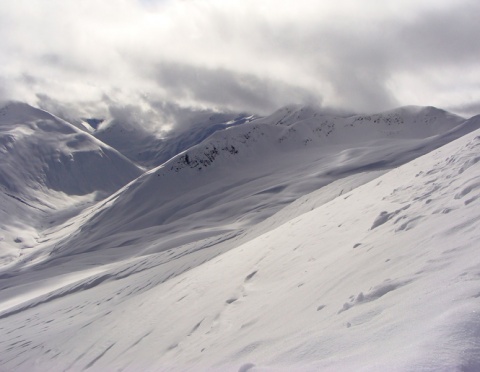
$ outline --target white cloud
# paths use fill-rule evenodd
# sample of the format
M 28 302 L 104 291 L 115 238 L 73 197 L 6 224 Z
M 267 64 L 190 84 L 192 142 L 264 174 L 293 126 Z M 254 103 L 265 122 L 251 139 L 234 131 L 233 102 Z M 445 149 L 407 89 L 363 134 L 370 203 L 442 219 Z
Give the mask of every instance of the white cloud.
M 354 110 L 380 110 L 403 104 L 430 104 L 446 108 L 475 105 L 480 99 L 480 69 L 477 62 L 480 47 L 475 37 L 480 31 L 475 15 L 480 13 L 480 3 L 468 0 L 445 1 L 343 0 L 327 1 L 299 0 L 276 1 L 272 0 L 125 0 L 105 1 L 83 0 L 3 0 L 0 9 L 0 41 L 2 96 L 37 103 L 48 97 L 49 102 L 63 102 L 71 107 L 91 107 L 95 114 L 107 113 L 110 105 L 142 105 L 164 101 L 190 106 L 249 111 L 265 113 L 287 103 L 312 102 Z

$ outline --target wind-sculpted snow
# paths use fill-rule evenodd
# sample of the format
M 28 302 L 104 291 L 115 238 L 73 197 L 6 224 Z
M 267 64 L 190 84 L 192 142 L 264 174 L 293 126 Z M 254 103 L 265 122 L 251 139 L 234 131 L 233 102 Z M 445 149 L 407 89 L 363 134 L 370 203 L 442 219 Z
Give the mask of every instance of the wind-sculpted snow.
M 274 215 L 264 222 L 263 231 L 247 240 L 232 232 L 231 241 L 238 241 L 230 250 L 211 254 L 211 249 L 226 243 L 212 236 L 142 257 L 131 257 L 117 263 L 91 268 L 80 254 L 77 258 L 77 273 L 62 273 L 61 265 L 4 276 L 0 282 L 2 297 L 0 321 L 0 368 L 6 370 L 42 370 L 265 371 L 372 370 L 475 371 L 480 369 L 480 260 L 478 254 L 480 211 L 479 163 L 480 131 L 475 131 L 430 153 L 378 176 L 367 183 L 357 180 L 355 174 L 339 180 L 298 200 L 295 208 L 287 207 L 278 214 L 277 225 Z M 133 242 L 130 249 L 143 245 Z

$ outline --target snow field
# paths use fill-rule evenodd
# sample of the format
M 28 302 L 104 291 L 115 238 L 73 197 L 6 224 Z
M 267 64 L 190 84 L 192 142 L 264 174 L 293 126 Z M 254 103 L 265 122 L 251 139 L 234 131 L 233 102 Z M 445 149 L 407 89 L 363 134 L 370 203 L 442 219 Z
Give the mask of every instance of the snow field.
M 480 194 L 478 154 L 480 135 L 477 131 L 339 196 L 315 209 L 295 217 L 249 241 L 206 261 L 201 249 L 182 255 L 173 250 L 131 259 L 113 269 L 73 284 L 36 304 L 32 302 L 0 316 L 3 346 L 2 364 L 6 369 L 24 370 L 58 368 L 73 370 L 220 370 L 244 371 L 293 370 L 425 370 L 436 371 L 459 370 L 474 371 L 480 368 L 479 321 L 480 265 L 478 252 L 480 210 L 477 205 Z M 322 194 L 320 189 L 302 204 L 314 206 Z M 168 254 L 179 256 L 169 261 Z

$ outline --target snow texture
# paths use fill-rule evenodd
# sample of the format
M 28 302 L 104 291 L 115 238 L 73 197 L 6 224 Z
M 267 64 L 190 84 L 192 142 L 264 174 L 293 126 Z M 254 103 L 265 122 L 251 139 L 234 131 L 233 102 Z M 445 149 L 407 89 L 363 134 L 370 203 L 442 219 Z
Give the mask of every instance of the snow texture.
M 332 117 L 309 108 L 287 107 L 268 117 L 219 130 L 201 142 L 133 180 L 139 168 L 112 149 L 89 137 L 75 145 L 59 140 L 60 153 L 112 151 L 111 162 L 124 161 L 124 188 L 106 174 L 102 182 L 113 181 L 109 189 L 62 189 L 63 200 L 56 193 L 61 186 L 31 167 L 23 173 L 10 168 L 14 177 L 2 183 L 1 248 L 29 243 L 17 257 L 14 248 L 0 270 L 0 369 L 22 371 L 70 370 L 239 371 L 331 371 L 346 370 L 391 371 L 480 371 L 480 262 L 478 254 L 480 210 L 480 118 L 463 119 L 434 108 L 407 107 L 372 116 Z M 13 124 L 34 138 L 42 153 L 50 151 L 35 109 L 19 105 L 2 123 L 3 153 L 12 155 L 2 168 L 36 152 L 35 145 L 12 153 L 9 146 L 23 136 Z M 75 138 L 80 132 L 44 113 L 57 133 Z M 57 212 L 29 216 L 28 212 L 46 197 Z M 100 190 L 115 193 L 97 202 L 87 195 Z M 14 217 L 24 229 L 12 240 Z M 99 169 L 81 175 L 86 180 L 104 175 Z M 41 226 L 45 218 L 53 221 L 51 226 Z

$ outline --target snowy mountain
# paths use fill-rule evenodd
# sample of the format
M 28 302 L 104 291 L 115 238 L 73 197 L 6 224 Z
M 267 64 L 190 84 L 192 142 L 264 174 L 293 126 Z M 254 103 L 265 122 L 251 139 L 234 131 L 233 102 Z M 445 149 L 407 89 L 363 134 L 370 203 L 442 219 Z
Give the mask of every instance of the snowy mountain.
M 75 205 L 83 206 L 96 200 L 101 200 L 141 174 L 142 170 L 116 151 L 68 123 L 46 112 L 22 103 L 12 103 L 4 105 L 0 110 L 0 199 L 3 207 L 0 211 L 1 219 L 0 234 L 3 238 L 3 245 L 22 246 L 25 239 L 31 240 L 31 234 L 27 234 L 30 238 L 21 236 L 20 230 L 27 228 L 41 228 L 51 223 L 49 216 L 70 208 Z M 3 249 L 0 249 L 0 256 L 4 255 Z M 32 247 L 32 241 L 27 245 Z
M 475 371 L 480 369 L 480 325 L 477 312 L 480 289 L 478 249 L 478 229 L 480 116 L 467 120 L 432 107 L 406 107 L 370 116 L 337 116 L 309 107 L 291 106 L 269 116 L 218 130 L 206 139 L 137 178 L 95 205 L 61 209 L 63 213 L 49 216 L 53 226 L 35 230 L 38 236 L 23 255 L 0 269 L 0 370 L 56 370 L 263 371 L 372 370 L 376 371 L 451 370 Z M 4 214 L 24 204 L 11 198 Z
M 200 240 L 218 241 L 229 240 L 242 234 L 249 228 L 264 220 L 303 195 L 348 175 L 360 174 L 364 183 L 378 174 L 371 171 L 385 171 L 430 151 L 480 126 L 477 120 L 465 120 L 442 111 L 430 108 L 403 108 L 383 115 L 377 123 L 373 118 L 368 124 L 363 117 L 306 119 L 280 126 L 276 121 L 255 121 L 214 133 L 208 139 L 173 158 L 159 167 L 144 174 L 104 202 L 71 221 L 72 233 L 60 241 L 51 240 L 41 252 L 49 257 L 43 259 L 67 261 L 69 256 L 86 253 L 90 262 L 107 262 L 135 255 L 164 251 Z M 388 118 L 401 115 L 402 119 L 391 131 Z M 331 123 L 329 131 L 324 132 L 324 122 Z M 358 186 L 360 178 L 352 177 L 351 182 Z M 344 192 L 350 187 L 347 182 Z
M 174 156 L 201 142 L 214 133 L 221 130 L 253 120 L 254 116 L 245 114 L 227 114 L 208 112 L 200 112 L 192 119 L 193 123 L 183 124 L 187 129 L 175 130 L 162 137 L 159 136 L 143 127 L 139 123 L 122 120 L 108 120 L 101 123 L 95 122 L 98 126 L 90 128 L 93 135 L 100 140 L 116 149 L 134 162 L 148 168 L 152 168 L 162 164 Z

